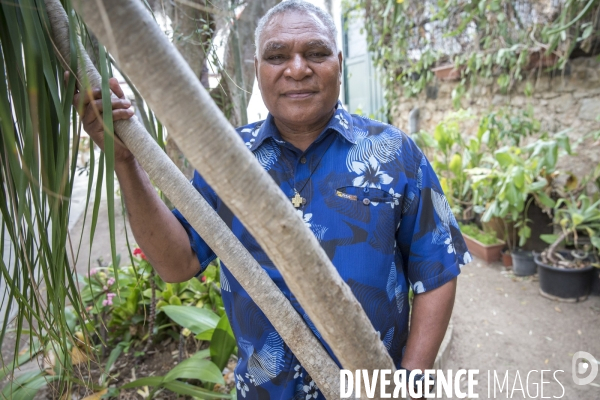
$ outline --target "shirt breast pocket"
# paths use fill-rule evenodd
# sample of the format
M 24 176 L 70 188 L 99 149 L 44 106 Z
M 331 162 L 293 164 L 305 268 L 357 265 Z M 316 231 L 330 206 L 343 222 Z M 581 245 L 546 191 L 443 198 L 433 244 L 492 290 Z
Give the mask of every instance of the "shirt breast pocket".
M 351 186 L 338 187 L 335 191 L 335 202 L 338 206 L 336 207 L 337 211 L 346 216 L 352 218 L 346 222 L 355 224 L 364 229 L 367 237 L 366 241 L 373 248 L 383 253 L 389 254 L 393 254 L 395 246 L 395 231 L 400 217 L 399 213 L 402 196 L 397 194 L 376 188 L 370 188 Z
M 349 186 L 347 186 L 336 188 L 336 195 L 337 197 L 351 201 L 356 201 L 368 206 L 376 206 L 382 203 L 396 203 L 400 200 L 398 196 L 394 196 L 390 193 L 380 189 L 376 188 Z

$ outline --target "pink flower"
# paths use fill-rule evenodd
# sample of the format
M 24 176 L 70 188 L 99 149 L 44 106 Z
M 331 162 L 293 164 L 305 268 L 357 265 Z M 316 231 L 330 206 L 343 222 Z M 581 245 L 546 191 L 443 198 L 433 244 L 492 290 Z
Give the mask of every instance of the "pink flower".
M 104 287 L 103 285 L 103 291 L 107 291 L 108 289 L 109 288 L 105 285 Z
M 202 283 L 206 282 L 206 276 L 201 276 L 201 282 L 204 282 Z
M 109 286 L 109 287 L 113 285 L 115 282 L 115 278 L 112 277 L 108 279 L 107 282 L 107 286 Z
M 87 275 L 89 277 L 93 276 L 94 275 L 98 272 L 98 270 L 94 268 L 92 268 Z
M 117 295 L 114 293 L 110 293 L 110 292 L 106 294 L 107 298 L 108 299 L 103 300 L 102 305 L 105 306 L 112 306 L 113 304 L 113 298 Z

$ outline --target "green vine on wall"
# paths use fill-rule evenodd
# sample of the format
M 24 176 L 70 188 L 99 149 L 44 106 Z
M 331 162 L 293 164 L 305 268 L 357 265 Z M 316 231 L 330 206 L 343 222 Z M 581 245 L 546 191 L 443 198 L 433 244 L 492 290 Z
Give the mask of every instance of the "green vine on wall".
M 452 64 L 459 83 L 451 94 L 456 107 L 467 89 L 481 81 L 495 84 L 504 93 L 510 92 L 518 82 L 525 80 L 524 93 L 530 96 L 534 88 L 532 81 L 545 72 L 565 73 L 570 58 L 600 54 L 600 0 L 387 0 L 383 1 L 361 0 L 346 0 L 344 4 L 346 18 L 363 16 L 368 43 L 376 64 L 386 72 L 384 84 L 388 101 L 393 104 L 401 94 L 406 97 L 416 96 L 426 88 L 435 76 L 432 68 Z

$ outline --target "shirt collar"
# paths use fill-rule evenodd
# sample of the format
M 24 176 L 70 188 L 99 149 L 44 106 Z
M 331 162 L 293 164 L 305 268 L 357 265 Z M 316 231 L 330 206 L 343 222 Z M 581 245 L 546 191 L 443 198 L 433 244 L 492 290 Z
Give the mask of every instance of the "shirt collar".
M 320 140 L 329 129 L 331 129 L 337 132 L 354 145 L 356 142 L 356 136 L 353 129 L 353 123 L 351 115 L 344 109 L 340 101 L 338 101 L 334 114 L 327 125 L 317 139 Z M 281 144 L 285 143 L 282 138 L 274 122 L 273 116 L 269 113 L 267 117 L 258 130 L 253 144 L 250 149 L 254 150 L 258 149 L 267 138 L 271 138 L 278 143 Z

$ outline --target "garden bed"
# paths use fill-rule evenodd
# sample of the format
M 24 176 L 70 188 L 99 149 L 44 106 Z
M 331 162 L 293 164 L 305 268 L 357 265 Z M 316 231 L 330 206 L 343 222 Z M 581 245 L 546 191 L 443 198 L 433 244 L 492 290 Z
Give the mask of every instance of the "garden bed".
M 201 342 L 189 337 L 180 343 L 171 338 L 153 343 L 145 353 L 140 349 L 132 349 L 127 353 L 122 353 L 114 364 L 109 373 L 111 380 L 109 390 L 118 388 L 137 379 L 154 376 L 164 376 L 175 366 L 200 350 L 208 348 L 210 342 Z M 110 352 L 110 348 L 103 359 L 98 363 L 92 361 L 89 365 L 85 362 L 74 367 L 76 376 L 81 380 L 83 384 L 74 385 L 71 391 L 71 399 L 83 399 L 94 394 L 92 388 L 100 379 L 104 371 L 103 366 L 107 364 Z M 213 391 L 224 393 L 224 398 L 228 397 L 235 384 L 233 371 L 237 361 L 233 356 L 223 374 L 226 384 L 225 386 L 215 385 Z M 139 399 L 148 393 L 146 389 L 150 392 L 155 388 L 152 387 L 121 389 L 116 396 L 111 398 L 122 400 Z M 182 396 L 168 390 L 164 389 L 155 393 L 155 398 L 169 400 L 184 399 L 192 399 L 192 396 Z M 49 399 L 61 399 L 52 383 L 38 393 L 38 398 Z

